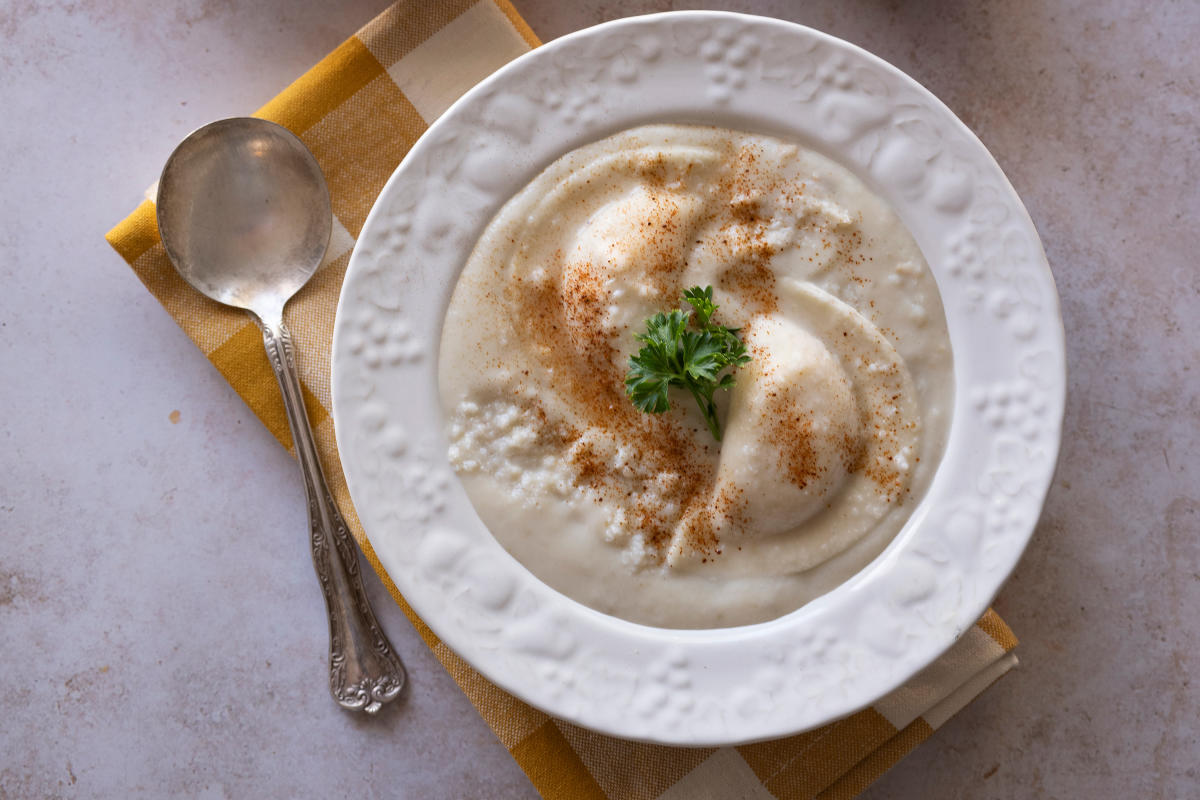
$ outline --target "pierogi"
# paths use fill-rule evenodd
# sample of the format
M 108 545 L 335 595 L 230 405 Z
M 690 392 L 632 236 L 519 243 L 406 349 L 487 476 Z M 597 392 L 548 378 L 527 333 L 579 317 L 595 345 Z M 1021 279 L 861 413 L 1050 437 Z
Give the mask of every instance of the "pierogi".
M 894 211 L 849 171 L 814 151 L 773 137 L 706 127 L 657 124 L 625 131 L 560 157 L 506 204 L 488 225 L 458 280 L 444 323 L 439 360 L 439 388 L 453 465 L 483 521 L 506 549 L 544 582 L 590 607 L 631 621 L 675 628 L 725 627 L 763 621 L 788 613 L 845 581 L 880 553 L 908 521 L 935 472 L 947 435 L 953 393 L 951 349 L 938 289 L 917 245 Z M 724 440 L 715 440 L 688 392 L 672 389 L 670 411 L 644 414 L 626 396 L 624 380 L 648 317 L 680 307 L 685 288 L 713 286 L 718 324 L 738 328 L 752 361 L 735 371 L 736 386 L 716 394 Z

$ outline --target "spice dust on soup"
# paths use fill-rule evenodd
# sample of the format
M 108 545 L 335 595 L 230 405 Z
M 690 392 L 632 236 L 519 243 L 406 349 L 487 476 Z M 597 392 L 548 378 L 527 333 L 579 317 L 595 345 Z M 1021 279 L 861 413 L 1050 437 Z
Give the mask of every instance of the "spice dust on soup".
M 716 628 L 760 622 L 786 614 L 839 585 L 875 558 L 905 525 L 931 480 L 947 439 L 954 379 L 950 343 L 938 289 L 915 241 L 889 206 L 846 169 L 813 151 L 769 136 L 705 127 L 654 124 L 629 130 L 570 152 L 552 164 L 502 208 L 484 231 L 454 289 L 442 332 L 438 380 L 452 463 L 483 522 L 509 552 L 549 586 L 597 610 L 635 622 L 671 628 Z M 691 287 L 713 287 L 714 323 L 736 330 L 751 360 L 732 371 L 735 386 L 714 393 L 720 441 L 687 390 L 671 388 L 669 411 L 648 414 L 631 403 L 625 380 L 650 317 L 688 306 L 680 297 Z

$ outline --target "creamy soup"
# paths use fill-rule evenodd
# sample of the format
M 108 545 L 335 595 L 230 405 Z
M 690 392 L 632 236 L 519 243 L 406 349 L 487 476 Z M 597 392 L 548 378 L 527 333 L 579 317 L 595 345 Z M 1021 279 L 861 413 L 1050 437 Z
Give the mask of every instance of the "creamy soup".
M 461 274 L 443 325 L 438 384 L 450 443 L 450 458 L 481 518 L 506 549 L 544 582 L 588 606 L 638 623 L 681 628 L 722 627 L 763 621 L 790 612 L 846 580 L 880 553 L 908 520 L 931 479 L 946 440 L 952 396 L 951 349 L 937 287 L 917 245 L 892 210 L 850 172 L 819 154 L 777 138 L 705 127 L 658 125 L 633 129 L 571 152 L 554 163 L 504 206 L 489 224 Z M 667 413 L 638 411 L 626 394 L 625 379 L 648 317 L 682 307 L 685 288 L 713 286 L 717 324 L 738 328 L 752 361 L 734 371 L 735 387 L 715 394 L 724 438 L 717 442 L 688 392 L 672 388 Z

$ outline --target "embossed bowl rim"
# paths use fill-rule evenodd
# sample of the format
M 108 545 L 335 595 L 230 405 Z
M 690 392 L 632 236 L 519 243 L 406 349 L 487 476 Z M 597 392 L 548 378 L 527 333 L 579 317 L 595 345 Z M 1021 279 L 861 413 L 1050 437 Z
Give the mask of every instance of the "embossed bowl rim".
M 897 688 L 941 655 L 983 612 L 1016 564 L 1035 527 L 1057 460 L 1065 395 L 1065 350 L 1057 294 L 1037 233 L 1016 193 L 984 146 L 941 102 L 902 72 L 854 45 L 794 23 L 724 12 L 674 12 L 618 20 L 565 36 L 513 61 L 473 88 L 431 125 L 387 182 L 361 231 L 347 269 L 334 328 L 331 389 L 339 450 L 352 500 L 379 559 L 410 605 L 442 641 L 492 682 L 546 713 L 606 734 L 673 745 L 723 745 L 767 739 L 809 730 L 866 707 Z M 927 496 L 887 550 L 847 583 L 787 616 L 750 627 L 692 631 L 656 629 L 605 616 L 552 591 L 506 553 L 481 523 L 448 465 L 436 392 L 436 350 L 449 293 L 473 245 L 494 211 L 558 155 L 614 132 L 652 121 L 707 123 L 783 136 L 822 151 L 849 167 L 892 204 L 919 242 L 942 291 L 956 363 L 954 415 L 947 450 Z

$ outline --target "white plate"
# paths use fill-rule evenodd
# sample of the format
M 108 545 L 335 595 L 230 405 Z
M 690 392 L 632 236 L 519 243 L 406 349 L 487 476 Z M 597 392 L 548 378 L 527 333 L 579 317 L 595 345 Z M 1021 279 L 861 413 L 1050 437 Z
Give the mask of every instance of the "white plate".
M 943 104 L 899 70 L 845 42 L 791 23 L 726 13 L 681 12 L 620 20 L 563 37 L 512 62 L 468 93 L 428 129 L 387 183 L 360 234 L 345 277 L 334 332 L 331 385 L 340 454 L 354 504 L 378 557 L 410 604 L 443 641 L 493 682 L 552 715 L 608 734 L 677 745 L 717 745 L 764 739 L 811 729 L 869 705 L 929 664 L 981 615 L 1016 563 L 1035 526 L 1057 459 L 1065 391 L 1064 341 L 1055 287 L 1035 229 L 1013 189 L 982 144 Z M 947 451 L 925 500 L 889 548 L 851 581 L 793 613 L 769 623 L 722 630 L 675 631 L 639 626 L 595 612 L 548 588 L 505 552 L 479 520 L 450 467 L 436 392 L 436 356 L 442 321 L 455 281 L 482 229 L 502 204 L 560 154 L 625 128 L 661 121 L 705 123 L 777 135 L 817 149 L 846 165 L 892 203 L 921 246 L 941 289 L 954 352 L 956 401 Z

